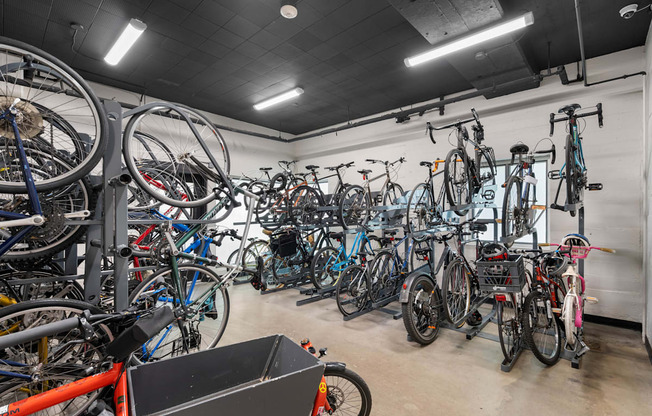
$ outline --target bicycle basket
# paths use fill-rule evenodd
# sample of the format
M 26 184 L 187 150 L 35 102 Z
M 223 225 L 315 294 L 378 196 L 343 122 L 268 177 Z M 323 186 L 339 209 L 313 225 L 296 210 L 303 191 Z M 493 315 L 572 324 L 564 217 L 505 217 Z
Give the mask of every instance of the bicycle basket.
M 281 257 L 288 257 L 297 253 L 299 233 L 295 228 L 286 228 L 275 232 L 270 238 L 270 247 L 273 253 Z
M 526 281 L 524 263 L 521 255 L 509 255 L 507 260 L 495 261 L 477 261 L 478 277 L 479 288 L 484 292 L 497 293 L 520 293 Z
M 591 249 L 589 247 L 571 246 L 562 245 L 558 247 L 562 252 L 566 252 L 570 251 L 570 257 L 574 259 L 583 259 L 587 257 Z M 567 256 L 569 254 L 563 253 Z

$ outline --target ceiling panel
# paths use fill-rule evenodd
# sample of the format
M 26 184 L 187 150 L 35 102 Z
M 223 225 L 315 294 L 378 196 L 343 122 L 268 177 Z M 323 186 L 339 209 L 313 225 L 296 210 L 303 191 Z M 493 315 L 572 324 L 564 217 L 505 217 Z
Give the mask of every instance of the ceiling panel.
M 67 62 L 91 80 L 182 103 L 215 113 L 294 134 L 298 134 L 473 88 L 486 69 L 497 79 L 506 80 L 521 77 L 526 66 L 536 72 L 548 67 L 548 44 L 551 67 L 579 60 L 573 1 L 568 0 L 537 1 L 533 0 L 409 0 L 409 4 L 438 9 L 449 25 L 438 24 L 424 36 L 386 0 L 298 0 L 298 17 L 288 21 L 279 14 L 280 0 L 0 0 L 1 35 L 22 40 L 42 48 Z M 476 50 L 468 50 L 455 59 L 444 59 L 415 68 L 408 68 L 402 63 L 404 58 L 431 48 L 431 44 L 465 33 L 487 16 L 484 8 L 493 5 L 501 10 L 504 19 L 532 10 L 536 24 L 506 42 L 512 44 L 488 54 L 490 61 L 474 60 Z M 644 11 L 628 21 L 618 17 L 618 10 L 631 0 L 583 0 L 581 4 L 587 57 L 593 57 L 644 44 L 651 15 Z M 120 65 L 113 67 L 104 64 L 103 58 L 117 36 L 131 18 L 142 19 L 149 27 Z M 254 103 L 297 86 L 304 88 L 305 94 L 284 105 L 260 113 L 251 108 Z M 524 54 L 525 67 L 512 60 L 520 50 Z M 85 27 L 75 35 L 74 51 L 72 21 Z M 462 18 L 455 24 L 451 8 Z M 433 20 L 423 20 L 423 24 L 433 26 Z

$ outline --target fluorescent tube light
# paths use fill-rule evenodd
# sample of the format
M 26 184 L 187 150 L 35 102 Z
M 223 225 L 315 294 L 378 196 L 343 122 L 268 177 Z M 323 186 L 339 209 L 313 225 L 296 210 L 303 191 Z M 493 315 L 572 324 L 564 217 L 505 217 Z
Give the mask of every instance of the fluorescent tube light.
M 129 23 L 107 54 L 104 59 L 109 65 L 117 65 L 124 56 L 134 44 L 147 27 L 146 24 L 139 20 L 135 19 L 131 19 Z
M 281 94 L 261 102 L 254 105 L 254 108 L 259 111 L 271 106 L 293 98 L 303 94 L 304 90 L 298 87 L 292 90 Z
M 484 42 L 525 27 L 531 25 L 534 21 L 532 12 L 528 12 L 520 17 L 513 19 L 477 33 L 462 38 L 451 42 L 416 56 L 404 59 L 406 66 L 410 67 L 441 57 L 458 51 L 465 48 Z

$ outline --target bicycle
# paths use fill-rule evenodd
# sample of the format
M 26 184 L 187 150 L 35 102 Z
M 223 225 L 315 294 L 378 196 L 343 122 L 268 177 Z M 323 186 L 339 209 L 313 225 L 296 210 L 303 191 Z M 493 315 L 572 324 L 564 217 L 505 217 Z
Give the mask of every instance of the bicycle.
M 434 198 L 434 178 L 444 171 L 437 172 L 439 164 L 445 162 L 445 160 L 438 159 L 432 162 L 426 161 L 420 162 L 420 166 L 428 168 L 428 176 L 425 182 L 417 184 L 410 194 L 408 199 L 407 214 L 407 228 L 414 239 L 420 239 L 427 238 L 427 231 L 434 226 L 443 222 L 444 200 L 444 186 L 441 187 L 437 199 Z
M 352 185 L 346 188 L 342 194 L 339 205 L 339 212 L 341 225 L 345 229 L 349 229 L 355 226 L 362 226 L 366 224 L 369 219 L 372 203 L 370 183 L 385 177 L 385 180 L 376 199 L 376 205 L 381 204 L 385 206 L 391 205 L 398 197 L 402 196 L 404 192 L 402 187 L 398 184 L 392 181 L 392 175 L 396 174 L 402 163 L 406 161 L 404 157 L 402 157 L 393 162 L 371 159 L 366 159 L 366 162 L 383 164 L 385 169 L 385 173 L 369 179 L 369 174 L 372 170 L 366 169 L 360 170 L 357 172 L 363 175 L 363 185 Z M 398 164 L 393 173 L 389 170 Z
M 579 274 L 576 268 L 578 260 L 585 259 L 592 250 L 597 250 L 610 253 L 616 253 L 613 249 L 591 246 L 588 240 L 585 236 L 578 234 L 569 234 L 562 239 L 561 244 L 557 244 L 553 243 L 548 245 L 553 247 L 557 247 L 559 252 L 569 259 L 566 269 L 562 274 L 562 278 L 566 278 L 568 283 L 567 290 L 563 299 L 561 311 L 561 320 L 564 324 L 565 341 L 566 343 L 565 348 L 576 352 L 576 358 L 587 352 L 589 348 L 583 341 L 583 328 L 584 306 L 586 302 L 597 303 L 599 299 L 592 297 L 585 296 L 586 285 L 584 277 Z
M 342 272 L 360 259 L 361 261 L 369 256 L 374 256 L 382 246 L 382 242 L 378 237 L 371 235 L 367 235 L 366 230 L 362 230 L 356 234 L 351 248 L 347 251 L 343 243 L 345 236 L 343 232 L 329 232 L 328 235 L 329 240 L 336 240 L 340 245 L 336 248 L 331 245 L 320 248 L 315 254 L 311 262 L 310 267 L 311 279 L 314 286 L 318 289 L 326 289 L 334 287 L 338 284 L 339 278 Z
M 582 118 L 597 115 L 599 128 L 603 127 L 602 103 L 597 103 L 595 111 L 580 114 L 576 112 L 582 107 L 578 104 L 571 104 L 558 109 L 559 114 L 566 114 L 562 117 L 556 117 L 554 112 L 550 114 L 550 138 L 554 133 L 554 123 L 568 121 L 565 148 L 565 164 L 557 171 L 550 171 L 547 176 L 553 180 L 560 180 L 555 197 L 555 202 L 551 204 L 549 208 L 570 212 L 571 216 L 575 216 L 583 201 L 583 193 L 585 189 L 592 191 L 602 190 L 602 183 L 588 183 L 586 162 L 583 155 L 582 140 L 578 120 Z M 557 204 L 562 184 L 566 182 L 566 201 L 564 205 Z
M 320 386 L 325 386 L 325 389 L 320 389 L 315 402 L 311 416 L 318 416 L 323 414 L 336 415 L 344 414 L 358 416 L 366 416 L 370 415 L 372 404 L 372 397 L 368 386 L 362 377 L 347 367 L 344 363 L 338 362 L 326 362 L 324 372 Z M 319 355 L 308 338 L 301 340 L 300 345 L 307 351 L 319 359 L 323 358 L 327 353 L 327 349 L 323 348 L 319 350 Z
M 450 151 L 446 157 L 444 180 L 447 198 L 451 207 L 457 215 L 464 216 L 468 211 L 467 205 L 473 203 L 473 196 L 480 195 L 487 200 L 493 200 L 496 192 L 492 189 L 484 189 L 485 184 L 493 183 L 495 179 L 495 158 L 493 148 L 481 144 L 484 140 L 484 128 L 475 109 L 471 108 L 472 117 L 464 120 L 460 120 L 446 125 L 436 127 L 427 122 L 427 128 L 431 141 L 436 144 L 432 131 L 453 128 L 456 133 L 457 141 L 457 147 Z M 474 159 L 470 158 L 466 150 L 466 142 L 474 145 Z M 471 122 L 476 122 L 472 125 L 473 139 L 469 137 L 468 131 L 464 125 Z M 483 164 L 489 171 L 482 174 Z
M 528 146 L 523 143 L 517 143 L 509 148 L 512 155 L 511 164 L 514 164 L 515 159 L 518 155 L 518 162 L 503 185 L 505 189 L 501 220 L 502 232 L 502 242 L 509 248 L 515 240 L 530 232 L 544 212 L 535 217 L 534 210 L 546 208 L 536 204 L 536 188 L 537 180 L 533 171 L 533 166 L 535 162 L 534 154 L 552 154 L 552 164 L 555 164 L 556 154 L 554 143 L 551 149 L 547 150 L 534 151 L 530 152 Z
M 3 64 L 0 68 L 0 86 L 5 95 L 0 99 L 0 188 L 0 253 L 6 261 L 31 263 L 51 256 L 76 242 L 84 231 L 84 226 L 68 224 L 68 220 L 88 218 L 94 208 L 96 196 L 86 176 L 98 163 L 105 149 L 108 124 L 102 105 L 89 87 L 76 72 L 55 57 L 24 43 L 0 37 L 0 51 L 3 57 Z

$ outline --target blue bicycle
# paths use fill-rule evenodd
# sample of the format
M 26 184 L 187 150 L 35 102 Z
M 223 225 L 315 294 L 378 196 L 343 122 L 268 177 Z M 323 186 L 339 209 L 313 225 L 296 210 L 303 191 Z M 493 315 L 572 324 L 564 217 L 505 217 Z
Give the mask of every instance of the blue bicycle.
M 559 109 L 558 113 L 566 115 L 562 117 L 556 117 L 554 113 L 550 113 L 550 137 L 554 132 L 554 123 L 568 121 L 565 151 L 565 164 L 558 170 L 548 172 L 549 179 L 560 180 L 554 201 L 549 208 L 570 212 L 571 216 L 575 216 L 576 211 L 582 207 L 584 189 L 592 190 L 602 190 L 602 184 L 598 183 L 588 184 L 587 169 L 582 148 L 582 140 L 578 119 L 591 116 L 597 115 L 599 127 L 603 127 L 602 103 L 596 104 L 596 110 L 580 114 L 575 113 L 582 107 L 578 104 L 570 104 Z M 566 182 L 566 202 L 563 206 L 557 203 L 563 181 Z
M 382 240 L 375 236 L 369 235 L 363 230 L 357 233 L 351 248 L 347 251 L 344 242 L 345 234 L 341 232 L 332 232 L 328 233 L 328 238 L 338 241 L 340 247 L 327 246 L 320 249 L 315 255 L 312 261 L 310 270 L 312 282 L 317 289 L 324 289 L 333 287 L 337 285 L 340 276 L 349 266 L 358 262 L 362 263 L 366 262 L 368 256 L 372 256 L 376 254 L 382 246 Z

